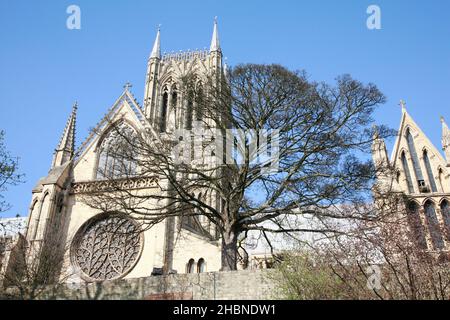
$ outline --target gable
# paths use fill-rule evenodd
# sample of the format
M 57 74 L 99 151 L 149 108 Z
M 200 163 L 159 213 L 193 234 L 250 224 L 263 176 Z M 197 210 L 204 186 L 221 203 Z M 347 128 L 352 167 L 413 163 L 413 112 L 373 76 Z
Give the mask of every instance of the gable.
M 137 131 L 148 130 L 156 136 L 156 133 L 148 122 L 139 106 L 132 95 L 126 90 L 116 101 L 107 113 L 91 132 L 87 138 L 81 145 L 75 154 L 74 169 L 74 181 L 76 182 L 92 180 L 95 176 L 98 156 L 97 152 L 97 148 L 103 137 L 107 133 L 111 126 L 115 124 L 119 121 L 123 121 L 128 125 L 132 127 Z
M 404 110 L 401 121 L 397 136 L 391 156 L 391 163 L 394 166 L 398 166 L 401 153 L 404 150 L 408 150 L 408 144 L 406 136 L 408 129 L 410 132 L 414 139 L 415 148 L 419 157 L 421 157 L 423 153 L 423 150 L 427 150 L 429 157 L 435 159 L 433 162 L 437 163 L 445 167 L 445 160 L 440 152 L 429 139 L 426 135 L 420 128 L 406 110 Z

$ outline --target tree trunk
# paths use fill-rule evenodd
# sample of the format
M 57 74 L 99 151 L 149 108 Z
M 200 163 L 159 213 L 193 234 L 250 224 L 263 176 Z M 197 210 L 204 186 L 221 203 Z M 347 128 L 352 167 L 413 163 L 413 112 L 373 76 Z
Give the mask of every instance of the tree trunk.
M 232 230 L 228 230 L 223 233 L 222 237 L 221 260 L 221 271 L 228 271 L 237 270 L 237 237 L 238 235 L 236 231 L 230 228 Z

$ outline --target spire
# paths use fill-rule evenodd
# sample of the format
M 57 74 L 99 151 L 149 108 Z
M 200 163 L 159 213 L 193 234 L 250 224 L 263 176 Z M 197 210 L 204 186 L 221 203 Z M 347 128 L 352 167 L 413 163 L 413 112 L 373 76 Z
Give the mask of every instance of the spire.
M 73 106 L 71 114 L 67 122 L 61 138 L 59 144 L 55 150 L 55 153 L 53 161 L 52 167 L 60 166 L 73 159 L 75 148 L 75 142 L 76 120 L 76 116 L 78 105 L 76 101 Z
M 160 40 L 160 24 L 158 27 L 156 38 L 153 47 L 150 57 L 150 58 L 154 58 L 161 59 L 161 55 Z
M 447 162 L 447 166 L 450 166 L 450 130 L 447 125 L 445 121 L 444 117 L 441 116 L 442 130 L 442 146 L 445 153 Z
M 218 27 L 217 21 L 217 17 L 215 17 L 214 21 L 214 25 L 212 38 L 210 48 L 210 52 L 219 51 L 221 51 L 219 40 Z

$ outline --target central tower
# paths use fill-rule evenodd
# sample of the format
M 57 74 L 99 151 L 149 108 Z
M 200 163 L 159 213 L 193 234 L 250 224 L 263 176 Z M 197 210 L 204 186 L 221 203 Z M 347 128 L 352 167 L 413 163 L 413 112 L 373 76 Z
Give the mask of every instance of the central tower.
M 201 94 L 202 90 L 202 84 L 206 83 L 207 79 L 222 76 L 223 71 L 222 54 L 219 39 L 217 17 L 214 22 L 213 33 L 209 50 L 182 51 L 175 53 L 168 53 L 161 56 L 161 32 L 159 27 L 156 37 L 148 62 L 145 86 L 144 99 L 144 104 L 145 115 L 157 132 L 171 132 L 176 129 L 192 129 L 192 121 L 201 120 L 202 115 L 199 110 L 195 108 L 195 96 L 190 92 L 184 92 L 181 90 L 183 77 L 190 76 L 194 76 L 196 94 Z

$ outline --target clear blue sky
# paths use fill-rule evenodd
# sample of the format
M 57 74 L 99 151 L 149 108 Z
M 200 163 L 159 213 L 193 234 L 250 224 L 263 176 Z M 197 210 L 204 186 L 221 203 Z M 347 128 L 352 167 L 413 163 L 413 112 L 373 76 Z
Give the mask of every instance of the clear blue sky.
M 77 141 L 78 145 L 120 94 L 125 81 L 133 82 L 133 91 L 138 100 L 142 100 L 147 59 L 153 42 L 157 24 L 162 23 L 162 51 L 203 48 L 209 46 L 214 15 L 219 17 L 219 32 L 223 51 L 230 65 L 247 62 L 260 63 L 280 63 L 294 69 L 305 69 L 314 80 L 332 81 L 338 75 L 348 73 L 360 80 L 375 82 L 388 98 L 388 102 L 376 113 L 376 120 L 397 129 L 400 119 L 399 99 L 405 99 L 409 111 L 432 141 L 440 148 L 440 114 L 450 119 L 450 2 L 446 0 L 425 1 L 389 0 L 360 0 L 258 1 L 254 0 L 228 1 L 196 1 L 100 0 L 44 1 L 0 0 L 0 129 L 6 130 L 6 143 L 12 154 L 20 157 L 20 169 L 26 176 L 26 183 L 12 188 L 5 196 L 14 208 L 2 216 L 26 215 L 31 197 L 31 190 L 39 178 L 47 174 L 54 150 L 75 99 L 79 102 Z M 367 8 L 371 3 L 381 7 L 382 30 L 368 30 L 366 26 Z M 66 7 L 76 3 L 81 9 L 81 30 L 67 30 L 66 25 Z

